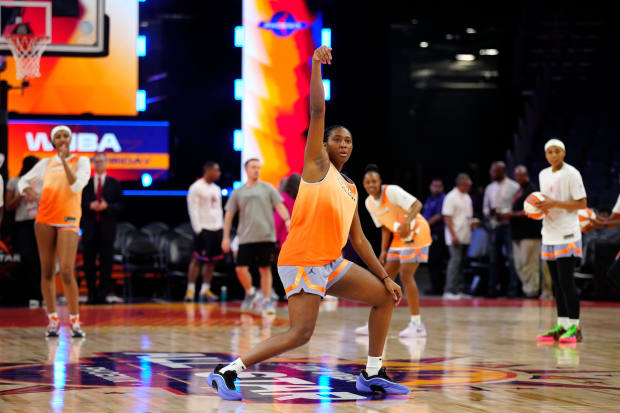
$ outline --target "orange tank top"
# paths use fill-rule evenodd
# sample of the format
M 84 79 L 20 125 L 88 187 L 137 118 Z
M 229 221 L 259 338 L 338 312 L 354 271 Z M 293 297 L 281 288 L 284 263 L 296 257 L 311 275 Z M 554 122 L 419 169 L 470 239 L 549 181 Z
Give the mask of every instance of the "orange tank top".
M 81 195 L 82 191 L 74 192 L 70 186 L 63 166 L 61 162 L 56 161 L 56 156 L 49 159 L 44 176 L 40 201 L 36 219 L 37 222 L 60 227 L 74 228 L 79 227 L 81 216 Z M 72 156 L 67 162 L 75 175 L 77 169 L 79 156 Z
M 289 234 L 283 245 L 278 261 L 278 265 L 285 266 L 323 266 L 335 260 L 341 256 L 342 250 L 347 241 L 351 225 L 357 206 L 358 194 L 355 184 L 348 182 L 331 163 L 329 169 L 322 181 L 314 183 L 308 183 L 301 180 L 297 197 L 293 208 Z
M 416 248 L 430 245 L 432 241 L 429 224 L 423 216 L 418 213 L 414 219 L 412 231 L 409 237 L 404 240 L 397 233 L 399 225 L 404 221 L 407 211 L 400 206 L 392 203 L 389 199 L 386 193 L 389 185 L 384 185 L 380 204 L 377 206 L 373 199 L 368 203 L 371 213 L 387 228 L 393 233 L 393 240 L 390 248 Z

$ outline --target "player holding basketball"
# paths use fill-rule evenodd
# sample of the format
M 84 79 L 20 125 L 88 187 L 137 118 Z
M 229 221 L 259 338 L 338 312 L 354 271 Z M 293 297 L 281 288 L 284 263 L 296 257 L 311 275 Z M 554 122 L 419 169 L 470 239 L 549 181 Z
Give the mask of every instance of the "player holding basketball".
M 551 166 L 541 171 L 539 175 L 539 185 L 545 200 L 536 203 L 537 207 L 547 212 L 543 219 L 541 256 L 548 264 L 552 279 L 557 309 L 557 325 L 552 329 L 536 337 L 541 341 L 559 341 L 563 343 L 575 343 L 582 340 L 582 334 L 579 326 L 580 306 L 579 297 L 574 278 L 574 273 L 577 260 L 582 257 L 582 248 L 581 233 L 577 210 L 586 208 L 586 193 L 581 176 L 578 170 L 564 162 L 566 153 L 564 143 L 557 139 L 551 139 L 545 145 L 545 156 Z
M 249 366 L 305 344 L 313 334 L 321 300 L 326 294 L 366 303 L 372 306 L 369 319 L 369 353 L 367 366 L 358 377 L 356 387 L 359 392 L 371 392 L 379 387 L 389 394 L 406 394 L 409 389 L 392 381 L 387 375 L 381 359 L 394 306 L 400 302 L 402 292 L 380 264 L 362 230 L 357 210 L 358 193 L 355 184 L 340 172 L 352 153 L 352 135 L 346 128 L 339 126 L 328 128 L 324 134 L 325 100 L 321 74 L 321 64 L 331 64 L 331 49 L 321 46 L 313 52 L 310 90 L 310 122 L 304 156 L 302 179 L 293 211 L 289 234 L 282 248 L 278 263 L 279 274 L 287 295 L 290 321 L 290 330 L 265 340 L 227 366 L 218 365 L 207 381 L 223 399 L 239 400 L 241 396 L 234 384 L 237 375 Z M 372 273 L 342 258 L 341 251 L 348 237 L 359 255 L 369 267 Z
M 18 184 L 18 193 L 39 200 L 39 207 L 35 221 L 35 231 L 41 263 L 41 288 L 49 319 L 49 323 L 46 332 L 46 337 L 57 337 L 59 332 L 59 320 L 56 310 L 56 295 L 54 278 L 56 265 L 56 256 L 58 258 L 63 289 L 69 309 L 71 326 L 71 336 L 76 337 L 84 337 L 85 333 L 81 330 L 78 309 L 78 289 L 74 273 L 75 262 L 79 237 L 78 232 L 81 215 L 81 192 L 89 180 L 90 170 L 90 160 L 86 157 L 78 157 L 69 153 L 70 142 L 72 138 L 71 131 L 67 126 L 56 126 L 50 134 L 52 143 L 58 154 L 41 160 L 21 178 Z M 42 191 L 39 195 L 32 189 L 32 185 L 42 181 Z
M 365 205 L 376 226 L 382 229 L 381 251 L 379 260 L 384 266 L 386 272 L 393 280 L 399 272 L 411 314 L 410 324 L 398 334 L 403 338 L 419 338 L 426 337 L 426 331 L 419 312 L 419 294 L 417 285 L 414 279 L 419 264 L 428 262 L 429 249 L 432 242 L 429 224 L 423 216 L 419 214 L 423 206 L 420 201 L 397 185 L 382 185 L 382 180 L 376 165 L 367 165 L 363 183 L 364 187 L 369 196 L 366 198 Z M 356 333 L 360 335 L 368 335 L 368 325 L 356 328 Z M 414 228 L 410 229 L 413 222 Z

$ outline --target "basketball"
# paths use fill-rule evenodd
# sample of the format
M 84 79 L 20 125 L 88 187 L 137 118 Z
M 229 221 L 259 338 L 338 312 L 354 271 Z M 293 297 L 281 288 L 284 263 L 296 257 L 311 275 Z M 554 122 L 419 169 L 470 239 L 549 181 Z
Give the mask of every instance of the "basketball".
M 592 220 L 596 218 L 596 214 L 593 210 L 589 208 L 585 208 L 578 211 L 578 215 L 580 227 L 582 232 L 586 232 L 590 230 L 592 226 Z
M 420 231 L 420 229 L 418 225 L 417 227 L 417 222 L 418 221 L 414 220 L 410 223 L 410 232 L 406 239 L 403 240 L 406 241 L 411 241 Z M 393 227 L 394 232 L 397 232 L 399 228 L 400 224 L 401 223 L 395 222 L 394 225 L 394 229 Z
M 532 192 L 526 199 L 523 206 L 526 216 L 532 219 L 538 220 L 542 220 L 545 214 L 545 213 L 534 205 L 538 202 L 544 200 L 544 195 L 540 192 Z

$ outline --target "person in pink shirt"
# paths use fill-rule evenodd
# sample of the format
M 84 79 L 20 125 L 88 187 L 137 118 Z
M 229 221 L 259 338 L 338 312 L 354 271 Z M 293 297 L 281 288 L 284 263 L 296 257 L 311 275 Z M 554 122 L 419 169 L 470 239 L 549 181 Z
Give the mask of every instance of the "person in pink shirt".
M 294 203 L 298 192 L 301 176 L 295 173 L 286 178 L 284 183 L 281 187 L 280 193 L 284 201 L 283 202 L 290 214 L 292 214 Z M 278 252 L 281 249 L 282 245 L 286 239 L 288 232 L 285 223 L 279 215 L 274 211 L 274 218 L 276 234 L 276 247 Z

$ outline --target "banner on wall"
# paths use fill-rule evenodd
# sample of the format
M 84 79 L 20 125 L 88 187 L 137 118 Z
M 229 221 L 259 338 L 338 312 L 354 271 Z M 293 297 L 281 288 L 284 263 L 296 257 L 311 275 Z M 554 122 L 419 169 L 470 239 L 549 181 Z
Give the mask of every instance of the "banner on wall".
M 309 120 L 309 85 L 311 69 L 311 59 L 314 49 L 319 45 L 322 22 L 321 16 L 312 14 L 308 8 L 305 0 L 287 0 L 276 2 L 268 0 L 243 0 L 243 17 L 244 37 L 242 67 L 243 82 L 242 125 L 244 145 L 242 153 L 242 175 L 244 177 L 243 164 L 249 158 L 259 158 L 262 163 L 261 178 L 277 186 L 281 179 L 293 173 L 301 173 L 303 166 L 303 157 Z
M 50 134 L 53 127 L 60 124 L 67 125 L 72 131 L 71 151 L 76 154 L 91 157 L 96 152 L 106 152 L 108 159 L 108 173 L 115 178 L 126 181 L 139 180 L 143 173 L 149 173 L 154 180 L 167 178 L 170 160 L 169 153 L 169 123 L 152 121 L 78 121 L 56 120 L 9 120 L 7 165 L 9 177 L 18 176 L 24 156 L 32 155 L 42 158 L 52 156 L 55 152 L 50 140 Z

